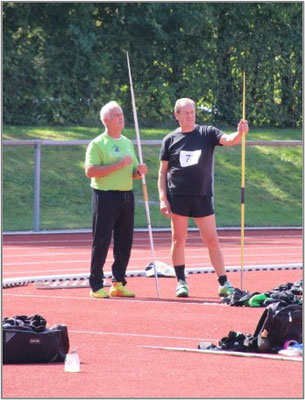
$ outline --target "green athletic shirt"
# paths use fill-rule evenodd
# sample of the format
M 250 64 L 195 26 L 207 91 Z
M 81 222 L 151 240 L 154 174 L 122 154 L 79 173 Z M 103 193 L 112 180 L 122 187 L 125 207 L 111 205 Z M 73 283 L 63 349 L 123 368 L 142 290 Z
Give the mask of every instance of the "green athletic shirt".
M 114 163 L 125 156 L 131 156 L 133 159 L 133 163 L 115 171 L 103 177 L 92 177 L 90 186 L 95 189 L 107 191 L 110 190 L 127 191 L 132 190 L 133 184 L 133 170 L 136 169 L 139 163 L 135 153 L 133 143 L 128 138 L 123 135 L 118 139 L 114 139 L 104 132 L 104 133 L 98 136 L 89 143 L 86 153 L 85 167 L 96 165 L 105 165 Z

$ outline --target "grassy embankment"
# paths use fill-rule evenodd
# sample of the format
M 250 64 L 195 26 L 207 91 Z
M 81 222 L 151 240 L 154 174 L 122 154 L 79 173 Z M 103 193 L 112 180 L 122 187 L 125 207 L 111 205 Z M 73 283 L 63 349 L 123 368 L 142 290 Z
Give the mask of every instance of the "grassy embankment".
M 246 150 L 246 181 L 245 226 L 302 226 L 302 147 L 253 147 L 248 146 Z M 91 228 L 91 190 L 83 169 L 86 146 L 57 146 L 55 147 L 43 147 L 41 162 L 42 167 L 41 178 L 41 229 Z M 11 147 L 3 146 L 3 231 L 33 230 L 33 183 L 34 147 Z M 231 226 L 238 227 L 240 223 L 240 146 L 233 148 L 216 148 L 215 157 L 215 208 L 218 226 Z M 86 127 L 40 127 L 4 126 L 3 131 L 3 139 L 48 139 L 59 140 L 92 139 L 101 132 L 98 128 Z M 150 169 L 147 178 L 152 227 L 169 227 L 169 221 L 160 216 L 157 189 L 157 182 L 159 146 L 143 146 L 143 156 Z M 300 129 L 271 129 L 253 129 L 247 138 L 251 140 L 302 140 L 302 133 Z M 147 227 L 141 181 L 136 181 L 134 187 L 136 198 L 136 227 Z M 162 139 L 169 130 L 155 129 L 142 129 L 141 139 Z M 134 129 L 126 129 L 124 134 L 130 138 L 135 139 Z M 231 133 L 234 128 L 225 130 Z

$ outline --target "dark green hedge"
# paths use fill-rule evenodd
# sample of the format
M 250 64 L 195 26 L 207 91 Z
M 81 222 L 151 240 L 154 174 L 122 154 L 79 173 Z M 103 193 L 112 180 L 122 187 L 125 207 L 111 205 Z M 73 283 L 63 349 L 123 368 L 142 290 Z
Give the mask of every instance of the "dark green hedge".
M 3 22 L 3 119 L 6 124 L 64 124 L 97 121 L 99 108 L 106 102 L 113 99 L 118 100 L 123 107 L 128 119 L 132 120 L 128 75 L 125 50 L 129 51 L 138 111 L 142 124 L 162 124 L 169 120 L 176 99 L 182 97 L 192 97 L 201 108 L 199 117 L 202 122 L 220 121 L 230 124 L 235 123 L 241 117 L 242 69 L 247 71 L 247 117 L 254 126 L 300 127 L 302 115 L 302 2 L 195 3 L 191 2 L 173 3 L 160 2 L 154 3 L 37 3 L 7 2 L 2 4 Z

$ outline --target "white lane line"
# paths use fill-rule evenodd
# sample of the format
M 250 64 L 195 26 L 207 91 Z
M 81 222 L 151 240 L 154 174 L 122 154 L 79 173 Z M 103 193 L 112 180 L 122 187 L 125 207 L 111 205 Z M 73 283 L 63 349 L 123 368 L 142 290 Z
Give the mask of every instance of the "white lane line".
M 166 339 L 183 340 L 187 340 L 206 341 L 210 342 L 215 341 L 219 341 L 216 339 L 206 339 L 190 337 L 177 336 L 157 335 L 148 334 L 126 333 L 127 332 L 120 333 L 116 332 L 94 331 L 70 330 L 69 328 L 69 333 L 81 334 L 98 335 L 120 336 L 140 337 L 151 338 Z
M 28 274 L 32 274 L 43 273 L 43 274 L 53 272 L 76 272 L 80 271 L 84 273 L 88 272 L 89 270 L 84 271 L 84 267 L 76 268 L 66 268 L 65 263 L 61 268 L 54 269 L 46 269 L 48 270 L 42 269 L 26 270 L 24 269 L 16 271 L 7 271 L 3 272 L 3 276 L 11 276 Z M 203 269 L 210 268 L 210 262 L 202 262 L 200 263 L 188 263 L 187 269 L 194 267 L 198 268 L 199 267 Z M 299 270 L 301 264 L 296 262 L 290 261 L 284 264 L 279 260 L 281 267 L 298 267 Z M 133 265 L 127 268 L 127 273 L 139 270 L 144 270 L 143 265 Z M 269 266 L 269 264 L 253 263 L 245 263 L 245 267 L 259 267 L 264 268 L 265 266 Z M 104 272 L 108 272 L 111 271 L 111 266 L 106 264 L 109 262 L 107 260 L 104 268 Z M 227 273 L 232 268 L 239 268 L 239 266 L 234 266 L 226 265 Z M 275 270 L 278 266 L 277 261 L 272 260 Z M 166 260 L 169 262 L 170 264 L 170 260 Z M 300 261 L 299 259 L 295 261 Z
M 36 261 L 20 262 L 3 262 L 3 266 L 4 266 L 33 265 L 65 264 L 69 264 L 73 263 L 77 264 L 86 263 L 90 265 L 89 258 L 83 259 L 85 260 L 81 260 L 77 259 L 63 260 Z M 263 255 L 264 260 L 269 259 L 277 259 L 282 262 L 282 257 L 286 257 L 288 255 L 290 259 L 296 257 L 301 262 L 302 253 L 281 253 L 264 255 L 260 254 L 255 254 L 251 255 L 247 253 L 247 257 L 251 257 L 251 259 L 257 258 L 261 259 Z M 201 255 L 197 256 L 192 254 L 186 254 L 186 259 L 190 258 L 194 259 L 209 260 L 208 255 Z M 137 261 L 142 260 L 147 262 L 151 261 L 151 256 L 147 255 L 146 257 L 131 257 L 131 261 Z M 238 257 L 235 255 L 226 255 L 224 251 L 224 255 L 227 261 L 229 259 L 235 259 Z M 163 260 L 168 260 L 169 256 L 165 257 L 156 255 L 156 259 Z M 113 262 L 113 258 L 107 258 L 107 262 Z M 200 263 L 195 264 L 193 263 L 187 262 L 188 265 L 200 265 Z M 292 263 L 292 260 L 288 261 Z
M 50 300 L 54 299 L 77 300 L 85 300 L 93 302 L 114 302 L 112 301 L 121 302 L 133 302 L 143 304 L 160 304 L 161 306 L 164 304 L 173 304 L 175 305 L 180 304 L 184 306 L 191 305 L 197 306 L 230 307 L 223 303 L 201 301 L 197 299 L 192 300 L 191 296 L 186 300 L 177 300 L 173 298 L 172 300 L 166 299 L 147 299 L 135 298 L 131 299 L 125 298 L 96 299 L 93 299 L 88 296 L 66 296 L 54 295 L 54 290 L 52 290 L 52 294 L 48 295 L 23 294 L 19 294 L 7 293 L 3 292 L 3 296 L 7 297 L 36 298 L 46 298 Z
M 89 267 L 85 272 L 83 267 L 79 267 L 81 268 L 65 268 L 53 269 L 41 270 L 39 269 L 35 270 L 11 271 L 7 271 L 2 273 L 3 276 L 8 275 L 18 275 L 33 274 L 42 273 L 44 274 L 54 272 L 70 272 L 74 273 L 81 272 L 87 273 L 89 271 Z M 103 270 L 106 271 L 111 270 L 107 267 Z
M 48 252 L 39 252 L 24 254 L 25 249 L 18 249 L 24 253 L 17 256 L 15 252 L 12 254 L 4 254 L 7 252 L 3 251 L 3 258 L 7 259 L 8 258 L 40 257 L 61 256 L 65 256 L 73 254 L 78 256 L 83 255 L 87 256 L 91 254 L 91 249 L 88 248 L 86 252 L 82 251 L 76 252 L 71 247 L 62 252 L 46 251 Z M 302 246 L 283 246 L 279 245 L 272 248 L 272 252 L 276 252 L 277 249 L 282 250 L 292 250 L 298 249 L 301 253 L 302 249 Z M 226 253 L 232 252 L 236 253 L 237 249 L 239 249 L 239 245 L 235 247 L 223 247 L 223 252 Z M 205 251 L 208 249 L 204 246 L 192 249 L 192 253 L 201 252 Z M 247 255 L 251 254 L 252 251 L 256 253 L 253 255 L 257 255 L 257 248 L 247 247 Z M 132 249 L 132 254 L 143 253 L 143 250 L 137 249 Z M 260 250 L 260 255 L 262 255 L 262 252 L 270 253 L 270 249 L 266 249 Z M 170 251 L 167 249 L 159 250 L 159 253 L 164 252 L 168 253 Z M 110 246 L 109 251 L 113 250 Z M 266 254 L 267 257 L 270 254 Z M 60 247 L 56 247 L 57 249 Z
M 84 239 L 60 239 L 38 240 L 3 240 L 3 245 L 26 244 L 41 244 L 41 243 L 45 244 L 52 243 L 50 244 L 59 243 L 68 243 L 72 245 L 74 243 L 92 243 L 92 238 Z M 273 241 L 277 241 L 280 239 L 302 239 L 302 233 L 300 232 L 299 234 L 291 236 L 292 235 L 273 235 L 245 236 L 245 240 L 257 240 L 259 244 L 262 242 L 264 243 L 269 240 Z M 241 236 L 237 235 L 229 235 L 223 236 L 220 234 L 218 234 L 219 239 L 224 241 L 231 240 L 239 240 Z M 162 236 L 153 235 L 154 239 L 158 240 L 162 240 L 167 239 L 170 241 L 171 234 Z M 146 237 L 136 237 L 135 235 L 134 242 L 135 243 L 143 241 L 149 243 L 148 238 Z M 187 240 L 199 240 L 201 243 L 201 239 L 199 235 L 195 235 L 193 236 L 189 234 Z

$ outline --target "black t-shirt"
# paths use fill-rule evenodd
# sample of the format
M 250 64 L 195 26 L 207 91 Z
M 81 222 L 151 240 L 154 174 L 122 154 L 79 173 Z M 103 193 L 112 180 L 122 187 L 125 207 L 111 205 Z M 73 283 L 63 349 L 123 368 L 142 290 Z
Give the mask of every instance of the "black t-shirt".
M 167 190 L 172 194 L 204 196 L 213 196 L 212 188 L 213 174 L 214 146 L 219 145 L 219 140 L 224 133 L 215 127 L 195 125 L 195 129 L 191 132 L 185 133 L 181 133 L 179 128 L 169 134 L 163 139 L 160 154 L 160 159 L 169 162 L 167 177 Z

